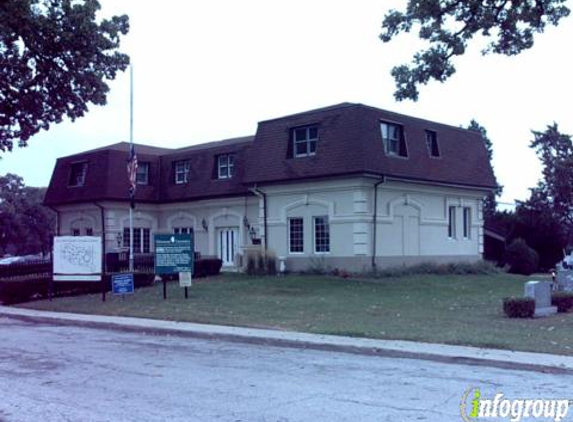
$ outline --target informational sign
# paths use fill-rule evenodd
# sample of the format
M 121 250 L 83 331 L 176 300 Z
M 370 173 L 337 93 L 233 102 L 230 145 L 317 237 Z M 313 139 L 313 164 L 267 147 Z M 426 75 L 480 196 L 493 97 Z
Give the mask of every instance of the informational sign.
M 121 274 L 116 274 L 112 275 L 111 279 L 112 283 L 112 290 L 113 294 L 120 295 L 130 294 L 134 293 L 134 277 L 133 273 L 125 273 Z
M 53 281 L 101 281 L 102 265 L 102 241 L 101 237 L 91 236 L 56 236 L 54 240 L 53 267 Z
M 194 249 L 192 234 L 154 234 L 155 258 L 155 274 L 175 274 L 183 272 L 187 272 L 192 273 L 193 269 Z
M 179 275 L 179 281 L 180 287 L 191 287 L 192 285 L 192 276 L 191 272 L 180 272 Z

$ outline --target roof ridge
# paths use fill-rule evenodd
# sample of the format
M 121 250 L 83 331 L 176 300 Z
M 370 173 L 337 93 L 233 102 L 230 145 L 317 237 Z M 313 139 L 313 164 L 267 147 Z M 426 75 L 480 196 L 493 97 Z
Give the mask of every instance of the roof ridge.
M 264 123 L 271 122 L 284 119 L 298 117 L 298 116 L 311 114 L 334 110 L 343 108 L 347 108 L 359 106 L 364 106 L 360 103 L 342 102 L 337 104 L 331 105 L 309 110 L 303 112 L 299 112 L 278 117 L 259 121 L 258 123 Z

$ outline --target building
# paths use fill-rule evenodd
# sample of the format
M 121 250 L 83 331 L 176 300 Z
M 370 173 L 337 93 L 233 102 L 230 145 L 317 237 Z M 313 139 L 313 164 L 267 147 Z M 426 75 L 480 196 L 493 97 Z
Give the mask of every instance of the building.
M 255 135 L 177 149 L 168 149 L 136 145 L 138 163 L 136 205 L 134 216 L 134 247 L 136 253 L 153 252 L 153 233 L 194 233 L 196 251 L 204 255 L 219 255 L 226 267 L 238 266 L 248 250 L 267 249 L 286 259 L 287 270 L 302 270 L 318 264 L 328 267 L 358 270 L 423 262 L 475 261 L 481 259 L 483 248 L 482 198 L 497 185 L 481 135 L 476 132 L 386 111 L 360 104 L 342 104 L 260 122 Z M 58 230 L 61 235 L 101 235 L 107 252 L 129 244 L 128 214 L 129 204 L 126 165 L 129 147 L 126 142 L 58 159 L 44 202 L 58 212 Z

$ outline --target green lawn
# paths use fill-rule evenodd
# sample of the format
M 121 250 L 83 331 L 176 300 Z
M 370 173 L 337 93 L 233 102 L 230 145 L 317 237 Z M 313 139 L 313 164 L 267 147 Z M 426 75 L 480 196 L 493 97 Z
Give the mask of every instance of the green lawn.
M 573 312 L 540 319 L 510 319 L 503 316 L 501 303 L 504 296 L 522 295 L 524 282 L 529 278 L 505 274 L 487 275 L 429 275 L 382 279 L 376 282 L 367 282 L 322 276 L 300 276 L 251 278 L 245 275 L 232 274 L 205 279 L 191 287 L 189 300 L 184 299 L 183 290 L 175 283 L 168 283 L 168 299 L 163 301 L 161 285 L 140 289 L 125 299 L 108 295 L 106 303 L 102 303 L 99 294 L 27 303 L 18 306 L 36 309 L 69 312 L 128 316 L 242 326 L 271 328 L 316 333 L 469 345 L 573 355 Z

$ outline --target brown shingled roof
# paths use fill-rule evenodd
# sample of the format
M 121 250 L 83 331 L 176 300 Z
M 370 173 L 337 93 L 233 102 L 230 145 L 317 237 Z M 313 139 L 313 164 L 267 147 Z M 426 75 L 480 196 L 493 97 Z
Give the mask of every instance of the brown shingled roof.
M 248 188 L 254 184 L 261 184 L 358 174 L 374 174 L 404 179 L 488 189 L 496 188 L 496 182 L 481 135 L 476 132 L 387 111 L 359 104 L 344 103 L 336 105 L 260 122 L 255 136 L 241 137 L 176 149 L 161 148 L 136 144 L 135 148 L 140 162 L 150 162 L 149 185 L 138 185 L 136 202 L 170 202 L 249 194 Z M 124 142 L 58 159 L 46 196 L 46 204 L 53 205 L 104 200 L 128 201 L 128 185 L 126 167 L 129 144 Z M 314 157 L 289 158 L 292 128 L 315 124 L 320 132 Z M 385 155 L 380 128 L 380 121 L 389 121 L 402 125 L 408 153 L 407 158 Z M 219 181 L 215 176 L 217 155 L 235 153 L 235 177 Z M 76 161 L 88 161 L 88 169 L 84 186 L 69 188 L 68 183 L 71 166 Z M 189 160 L 191 164 L 190 181 L 185 184 L 174 184 L 174 161 Z M 439 144 L 440 158 L 431 157 L 426 144 L 426 129 L 436 132 Z

